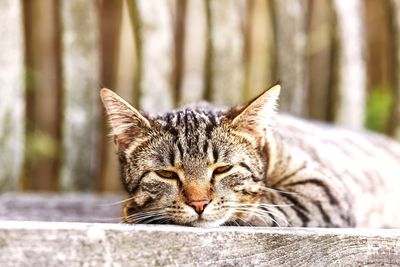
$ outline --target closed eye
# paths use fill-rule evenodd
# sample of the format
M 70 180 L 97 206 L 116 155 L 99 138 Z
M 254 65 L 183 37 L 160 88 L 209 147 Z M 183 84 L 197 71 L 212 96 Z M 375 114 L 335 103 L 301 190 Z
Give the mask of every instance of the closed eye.
M 218 168 L 214 169 L 213 174 L 214 175 L 222 174 L 227 172 L 231 170 L 234 167 L 230 165 L 225 165 L 227 166 L 216 167 Z
M 172 171 L 163 170 L 159 170 L 154 172 L 156 173 L 156 174 L 162 178 L 169 179 L 177 179 L 178 181 L 179 177 L 178 174 Z

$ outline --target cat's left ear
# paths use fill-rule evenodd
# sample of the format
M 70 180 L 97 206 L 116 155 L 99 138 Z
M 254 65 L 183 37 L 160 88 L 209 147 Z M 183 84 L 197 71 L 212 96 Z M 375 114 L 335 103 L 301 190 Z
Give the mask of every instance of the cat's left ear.
M 236 127 L 240 130 L 247 132 L 254 136 L 258 139 L 263 142 L 265 137 L 267 128 L 271 125 L 273 115 L 276 113 L 276 109 L 281 87 L 279 84 L 277 84 L 269 89 L 253 100 L 243 108 L 241 109 L 240 113 L 233 118 L 231 124 Z

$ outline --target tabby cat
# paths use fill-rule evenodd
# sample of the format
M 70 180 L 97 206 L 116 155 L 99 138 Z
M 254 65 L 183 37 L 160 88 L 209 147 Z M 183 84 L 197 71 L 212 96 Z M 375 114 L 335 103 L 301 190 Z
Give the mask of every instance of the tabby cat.
M 372 133 L 352 131 L 317 122 L 310 122 L 287 115 L 276 114 L 274 110 L 280 93 L 280 86 L 276 85 L 245 106 L 224 110 L 206 104 L 178 109 L 161 115 L 152 115 L 139 111 L 108 89 L 101 89 L 101 97 L 107 112 L 119 158 L 122 183 L 130 196 L 123 207 L 123 218 L 126 223 L 168 223 L 192 226 L 216 226 L 220 225 L 318 227 L 400 227 L 400 144 L 388 138 Z

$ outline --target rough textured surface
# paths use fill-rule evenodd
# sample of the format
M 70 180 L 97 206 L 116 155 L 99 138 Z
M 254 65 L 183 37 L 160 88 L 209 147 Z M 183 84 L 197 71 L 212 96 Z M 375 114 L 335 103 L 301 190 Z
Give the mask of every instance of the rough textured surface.
M 170 226 L 135 225 L 65 223 L 23 222 L 2 222 L 0 226 L 0 266 L 172 266 L 252 266 L 256 265 L 269 266 L 335 266 L 394 265 L 400 264 L 400 231 L 390 230 L 313 229 L 241 228 L 232 227 L 210 228 L 194 228 Z
M 0 195 L 0 220 L 14 220 L 37 221 L 52 221 L 75 222 L 120 222 L 121 204 L 119 201 L 123 200 L 124 196 L 107 194 L 106 195 L 84 194 L 80 193 L 48 194 L 7 193 Z
M 100 195 L 71 193 L 67 194 L 22 194 L 8 193 L 0 196 L 0 250 L 0 266 L 252 266 L 256 265 L 267 266 L 331 266 L 400 265 L 400 230 L 327 229 L 297 228 L 255 228 L 239 227 L 199 228 L 173 226 L 72 223 L 64 222 L 102 222 L 119 221 L 109 219 L 119 217 L 120 207 L 115 201 L 121 200 L 124 196 L 112 195 Z M 35 222 L 31 220 L 64 221 L 63 223 L 47 222 Z M 27 220 L 22 222 L 9 220 Z

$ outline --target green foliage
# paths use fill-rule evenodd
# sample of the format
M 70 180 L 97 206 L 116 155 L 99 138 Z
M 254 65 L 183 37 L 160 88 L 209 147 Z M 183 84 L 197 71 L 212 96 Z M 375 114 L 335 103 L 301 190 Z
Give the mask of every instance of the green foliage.
M 5 114 L 4 114 L 1 126 L 2 126 L 0 133 L 0 147 L 2 154 L 0 157 L 0 165 L 2 168 L 0 171 L 0 191 L 4 191 L 8 189 L 13 188 L 12 183 L 15 178 L 14 163 L 15 158 L 7 154 L 13 149 L 13 133 L 14 135 L 13 128 L 14 128 L 12 124 L 13 120 L 11 110 L 6 110 Z
M 27 136 L 26 151 L 26 159 L 30 162 L 35 162 L 43 158 L 50 157 L 54 157 L 57 152 L 57 140 L 56 140 L 46 133 L 38 130 L 30 132 Z
M 376 87 L 369 91 L 367 101 L 366 127 L 371 130 L 379 132 L 384 132 L 387 130 L 387 126 L 389 122 L 390 114 L 391 107 L 393 102 L 393 97 L 390 88 L 386 87 Z
M 33 88 L 35 77 L 37 74 L 34 69 L 28 66 L 25 66 L 25 71 L 24 75 L 25 83 L 25 87 L 28 93 L 29 92 L 33 89 Z

